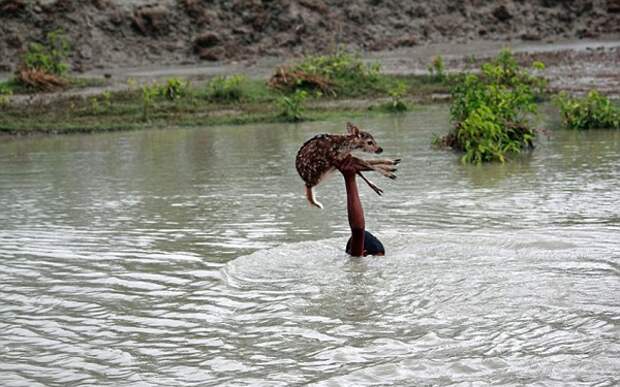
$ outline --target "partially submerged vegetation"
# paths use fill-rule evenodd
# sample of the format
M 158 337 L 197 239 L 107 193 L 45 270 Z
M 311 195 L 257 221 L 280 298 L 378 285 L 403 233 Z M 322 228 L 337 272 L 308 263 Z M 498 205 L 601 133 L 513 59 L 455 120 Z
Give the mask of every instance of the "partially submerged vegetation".
M 584 98 L 574 98 L 569 96 L 565 93 L 561 93 L 554 99 L 559 108 L 563 127 L 570 129 L 584 130 L 587 129 L 620 129 L 620 108 L 612 104 L 609 99 L 595 90 L 591 90 Z
M 408 91 L 408 85 L 402 81 L 398 81 L 394 86 L 387 91 L 390 97 L 390 101 L 386 102 L 379 106 L 379 109 L 391 113 L 401 113 L 406 111 L 410 109 L 409 105 L 404 99 Z
M 30 75 L 0 83 L 0 132 L 19 134 L 38 132 L 53 133 L 131 129 L 149 127 L 183 126 L 269 122 L 294 122 L 319 119 L 342 114 L 368 114 L 369 110 L 380 113 L 396 113 L 408 111 L 415 102 L 432 101 L 436 93 L 452 97 L 450 110 L 453 127 L 449 133 L 435 139 L 435 143 L 462 152 L 462 162 L 475 164 L 490 161 L 504 161 L 526 149 L 533 147 L 536 131 L 532 124 L 537 115 L 537 104 L 546 97 L 546 81 L 535 73 L 545 67 L 541 62 L 535 62 L 528 68 L 519 66 L 510 51 L 503 51 L 495 58 L 481 65 L 480 72 L 465 74 L 447 74 L 442 56 L 432 58 L 427 75 L 385 75 L 379 65 L 366 63 L 357 56 L 346 52 L 338 52 L 332 55 L 306 57 L 297 64 L 278 67 L 269 80 L 252 79 L 240 74 L 215 77 L 203 84 L 191 84 L 187 80 L 176 78 L 139 84 L 130 78 L 124 91 L 102 91 L 99 95 L 49 98 L 27 103 L 10 103 L 15 94 L 35 91 L 35 85 L 28 81 L 28 76 L 43 80 L 47 75 L 64 80 L 66 87 L 79 82 L 67 75 L 69 67 L 64 64 L 68 47 L 61 34 L 50 34 L 47 45 L 33 44 L 24 57 L 23 68 L 28 69 Z M 620 128 L 620 109 L 594 90 L 583 98 L 572 98 L 563 93 L 556 98 L 565 128 Z M 39 83 L 38 90 L 48 90 Z M 89 80 L 80 80 L 83 86 Z
M 439 55 L 433 58 L 432 62 L 428 66 L 428 70 L 430 74 L 431 79 L 437 82 L 440 82 L 446 79 L 444 60 L 443 62 L 443 56 Z
M 504 49 L 494 60 L 482 65 L 480 74 L 468 74 L 452 89 L 452 103 L 450 111 L 454 127 L 452 131 L 443 137 L 436 139 L 436 143 L 450 147 L 464 153 L 462 161 L 468 163 L 479 163 L 489 161 L 497 161 L 504 162 L 511 154 L 515 154 L 526 148 L 532 148 L 536 132 L 531 125 L 531 117 L 537 113 L 536 102 L 544 92 L 546 83 L 544 79 L 533 75 L 525 68 L 519 66 L 510 52 Z M 532 64 L 535 69 L 545 68 L 541 62 Z
M 308 97 L 308 93 L 304 90 L 296 90 L 295 92 L 289 95 L 282 95 L 277 101 L 277 103 L 280 108 L 280 115 L 285 121 L 296 122 L 303 121 L 304 117 L 304 103 Z
M 162 82 L 150 82 L 141 85 L 130 79 L 126 91 L 105 92 L 99 95 L 88 97 L 58 97 L 50 101 L 21 105 L 7 103 L 0 107 L 4 111 L 0 116 L 0 131 L 12 133 L 45 132 L 57 133 L 64 132 L 130 129 L 148 126 L 230 124 L 312 120 L 343 112 L 365 114 L 371 109 L 376 112 L 394 112 L 408 110 L 412 100 L 430 100 L 434 93 L 448 93 L 451 80 L 437 81 L 426 75 L 395 76 L 381 74 L 379 65 L 363 63 L 359 57 L 345 52 L 332 55 L 306 58 L 297 65 L 289 66 L 299 78 L 294 82 L 280 78 L 284 67 L 279 67 L 270 81 L 251 79 L 239 74 L 211 78 L 206 84 L 193 84 L 181 79 L 171 78 Z M 319 83 L 310 83 L 310 79 L 322 79 Z

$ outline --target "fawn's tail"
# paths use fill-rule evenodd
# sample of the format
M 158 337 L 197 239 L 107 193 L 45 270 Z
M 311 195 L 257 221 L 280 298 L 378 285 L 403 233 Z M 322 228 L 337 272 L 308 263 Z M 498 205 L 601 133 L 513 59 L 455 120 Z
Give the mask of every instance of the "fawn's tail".
M 323 209 L 323 205 L 315 199 L 314 193 L 311 187 L 306 186 L 305 189 L 306 198 L 310 204 L 317 207 L 321 209 Z

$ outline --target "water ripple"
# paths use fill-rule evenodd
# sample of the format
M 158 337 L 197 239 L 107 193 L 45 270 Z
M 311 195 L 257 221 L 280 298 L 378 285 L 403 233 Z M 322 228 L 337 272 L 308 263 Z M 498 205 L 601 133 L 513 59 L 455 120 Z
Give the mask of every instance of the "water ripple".
M 307 207 L 292 161 L 299 144 L 318 131 L 341 131 L 340 123 L 310 123 L 297 126 L 184 129 L 29 139 L 0 143 L 0 384 L 11 386 L 111 385 L 115 386 L 296 385 L 614 385 L 619 383 L 620 208 L 618 204 L 620 139 L 618 132 L 557 132 L 553 141 L 542 140 L 534 153 L 506 165 L 461 167 L 455 154 L 428 149 L 432 133 L 444 132 L 448 124 L 446 107 L 433 107 L 402 116 L 363 120 L 390 153 L 404 158 L 397 181 L 376 180 L 386 191 L 381 199 L 363 185 L 360 189 L 369 229 L 382 238 L 388 256 L 351 259 L 342 251 L 348 234 L 342 179 L 336 176 L 316 190 L 328 210 L 316 211 Z

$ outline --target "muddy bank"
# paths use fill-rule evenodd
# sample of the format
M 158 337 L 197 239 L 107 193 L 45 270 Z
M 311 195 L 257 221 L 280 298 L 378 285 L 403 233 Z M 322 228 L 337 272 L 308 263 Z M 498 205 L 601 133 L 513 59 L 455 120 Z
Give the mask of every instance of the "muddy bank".
M 466 46 L 453 43 L 432 44 L 370 53 L 363 58 L 370 63 L 380 63 L 382 73 L 390 75 L 421 75 L 428 74 L 428 66 L 432 58 L 437 55 L 443 56 L 447 73 L 457 73 L 467 71 L 476 71 L 483 62 L 497 55 L 502 48 L 509 47 L 522 65 L 529 65 L 535 60 L 544 62 L 547 68 L 540 74 L 549 80 L 549 88 L 551 92 L 564 91 L 577 95 L 584 94 L 593 88 L 613 98 L 620 98 L 620 75 L 617 70 L 620 66 L 620 35 L 612 40 L 571 40 L 554 43 L 532 42 L 509 44 L 505 42 L 473 41 Z M 156 81 L 162 82 L 171 77 L 178 77 L 190 81 L 193 86 L 200 87 L 215 76 L 243 74 L 252 79 L 268 79 L 273 73 L 275 68 L 283 62 L 283 58 L 265 57 L 254 60 L 228 63 L 205 62 L 193 64 L 169 65 L 155 65 L 140 67 L 124 67 L 88 70 L 78 76 L 91 80 L 101 80 L 102 84 L 98 86 L 63 90 L 52 93 L 16 94 L 12 96 L 11 101 L 17 104 L 24 103 L 28 105 L 48 102 L 67 97 L 86 97 L 99 95 L 105 91 L 115 92 L 127 90 L 129 78 L 141 84 Z M 11 73 L 0 74 L 0 80 L 11 78 Z M 432 96 L 431 100 L 444 100 L 446 95 Z
M 483 0 L 408 2 L 392 0 L 350 1 L 345 4 L 335 0 L 279 0 L 269 1 L 187 0 L 131 1 L 109 0 L 0 0 L 0 70 L 12 71 L 18 61 L 19 53 L 31 41 L 41 40 L 47 31 L 62 28 L 70 39 L 73 49 L 71 60 L 74 71 L 115 67 L 184 64 L 194 64 L 205 61 L 247 60 L 271 56 L 285 56 L 330 50 L 339 45 L 369 51 L 398 49 L 431 43 L 468 42 L 476 40 L 502 40 L 544 41 L 565 38 L 590 38 L 620 32 L 620 0 L 582 0 L 567 2 L 557 0 L 519 1 L 487 1 Z
M 541 73 L 549 82 L 550 92 L 566 91 L 572 94 L 584 94 L 593 88 L 613 98 L 620 98 L 620 75 L 617 70 L 620 66 L 620 35 L 608 40 L 593 40 L 589 39 L 562 41 L 555 43 L 529 42 L 512 43 L 506 42 L 472 41 L 465 46 L 456 44 L 435 44 L 375 53 L 369 55 L 369 59 L 381 62 L 383 72 L 389 74 L 423 74 L 428 72 L 427 67 L 430 62 L 429 58 L 439 55 L 443 56 L 447 72 L 477 71 L 482 63 L 495 56 L 503 48 L 511 48 L 520 64 L 528 66 L 534 61 L 542 61 L 546 67 Z

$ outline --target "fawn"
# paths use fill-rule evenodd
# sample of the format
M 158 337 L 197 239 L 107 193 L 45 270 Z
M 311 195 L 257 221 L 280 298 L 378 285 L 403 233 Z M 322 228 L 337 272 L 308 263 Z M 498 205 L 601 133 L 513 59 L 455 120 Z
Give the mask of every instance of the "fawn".
M 354 162 L 360 166 L 360 170 L 367 171 L 374 170 L 392 179 L 396 178 L 394 166 L 399 163 L 401 159 L 364 160 L 350 155 L 352 151 L 357 150 L 378 154 L 383 151 L 370 133 L 361 130 L 349 122 L 346 124 L 347 133 L 343 135 L 335 134 L 320 134 L 305 142 L 299 150 L 296 159 L 296 169 L 305 183 L 305 191 L 306 197 L 310 204 L 319 208 L 323 208 L 322 204 L 317 201 L 312 189 L 328 177 L 346 157 L 352 157 Z M 357 173 L 379 196 L 384 192 L 359 172 Z

